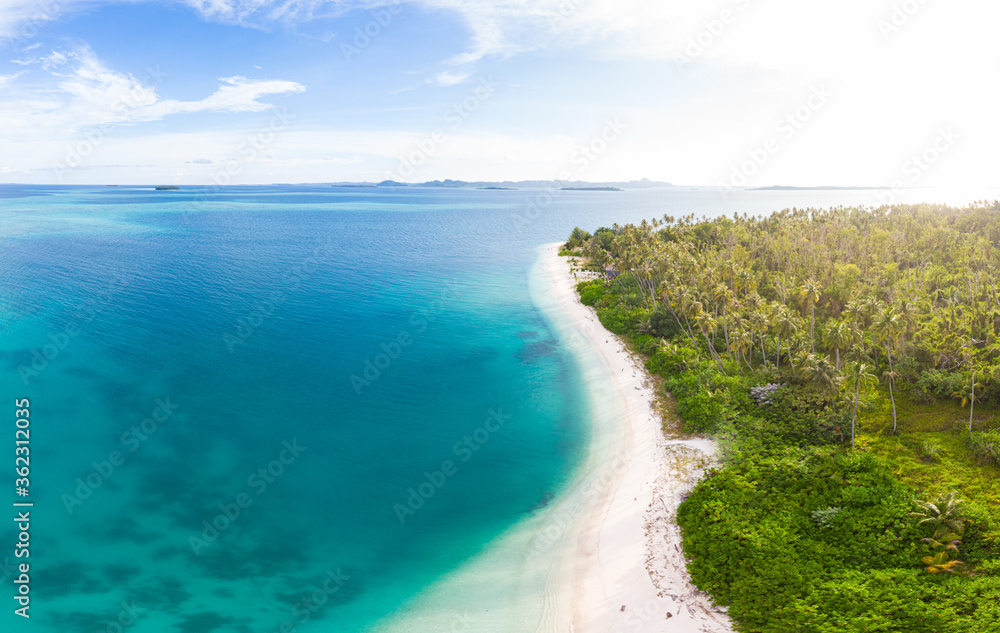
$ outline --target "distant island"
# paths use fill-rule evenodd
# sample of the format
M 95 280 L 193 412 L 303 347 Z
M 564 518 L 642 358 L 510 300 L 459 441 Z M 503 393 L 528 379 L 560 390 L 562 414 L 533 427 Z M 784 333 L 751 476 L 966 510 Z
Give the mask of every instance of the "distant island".
M 447 179 L 413 183 L 402 182 L 389 179 L 378 182 L 353 182 L 317 183 L 333 187 L 392 187 L 459 188 L 487 190 L 550 189 L 581 190 L 619 190 L 676 187 L 671 183 L 644 178 L 640 180 L 603 182 L 592 182 L 569 180 L 535 180 L 513 181 L 468 181 Z
M 811 187 L 799 186 L 793 186 L 774 185 L 770 186 L 749 188 L 749 190 L 758 190 L 762 191 L 771 190 L 788 190 L 792 191 L 807 190 L 871 190 L 886 189 L 890 187 L 874 186 L 815 186 Z
M 155 186 L 155 190 L 162 191 L 175 191 L 180 190 L 180 186 L 168 185 L 163 185 L 159 186 Z

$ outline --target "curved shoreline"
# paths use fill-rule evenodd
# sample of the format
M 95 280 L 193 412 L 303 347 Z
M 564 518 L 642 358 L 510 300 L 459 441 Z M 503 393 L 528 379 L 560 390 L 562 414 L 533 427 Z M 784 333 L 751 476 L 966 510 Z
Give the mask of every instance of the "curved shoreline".
M 655 394 L 647 372 L 618 339 L 601 325 L 594 311 L 580 303 L 569 262 L 558 254 L 561 243 L 542 246 L 535 273 L 544 278 L 545 298 L 538 302 L 583 368 L 593 416 L 594 447 L 606 446 L 608 450 L 589 455 L 583 468 L 605 473 L 603 486 L 592 505 L 578 518 L 582 523 L 575 554 L 576 566 L 573 583 L 571 630 L 575 633 L 618 631 L 653 631 L 732 632 L 728 618 L 706 595 L 691 584 L 680 545 L 680 532 L 673 520 L 678 504 L 700 477 L 714 455 L 714 442 L 705 439 L 669 440 L 663 435 L 660 416 L 653 408 Z
M 706 439 L 667 440 L 662 432 L 660 415 L 653 409 L 654 391 L 646 371 L 615 336 L 602 327 L 593 310 L 581 304 L 568 260 L 558 255 L 560 243 L 541 246 L 530 279 L 531 298 L 579 367 L 592 423 L 587 450 L 568 487 L 543 510 L 509 527 L 459 568 L 424 589 L 410 603 L 371 628 L 379 633 L 440 633 L 450 631 L 482 633 L 732 633 L 727 616 L 690 583 L 680 545 L 680 532 L 673 519 L 678 504 L 702 474 L 714 451 L 714 443 Z

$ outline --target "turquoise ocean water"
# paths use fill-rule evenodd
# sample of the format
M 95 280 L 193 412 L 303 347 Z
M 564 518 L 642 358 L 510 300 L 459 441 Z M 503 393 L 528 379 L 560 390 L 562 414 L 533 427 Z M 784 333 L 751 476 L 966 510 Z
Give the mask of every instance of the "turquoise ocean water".
M 365 631 L 390 615 L 405 619 L 407 603 L 444 574 L 461 566 L 503 530 L 559 497 L 587 445 L 588 416 L 577 366 L 529 299 L 528 275 L 540 244 L 565 238 L 575 224 L 588 229 L 668 214 L 764 213 L 785 207 L 878 203 L 871 192 L 736 192 L 725 199 L 713 190 L 671 189 L 616 192 L 579 192 L 251 187 L 154 192 L 150 188 L 58 187 L 0 185 L 0 410 L 6 419 L 0 453 L 9 457 L 1 500 L 30 501 L 30 558 L 15 558 L 18 533 L 13 505 L 0 533 L 1 631 L 237 633 Z M 30 482 L 28 498 L 16 498 L 14 481 L 15 399 L 30 398 Z M 31 622 L 15 616 L 18 563 L 30 563 Z

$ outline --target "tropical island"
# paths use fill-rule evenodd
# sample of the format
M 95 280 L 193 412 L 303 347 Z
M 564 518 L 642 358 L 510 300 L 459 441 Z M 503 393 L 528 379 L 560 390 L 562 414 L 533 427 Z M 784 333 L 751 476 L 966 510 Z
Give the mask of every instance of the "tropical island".
M 676 218 L 572 232 L 562 251 L 583 279 L 577 287 L 581 303 L 594 308 L 601 324 L 639 354 L 658 383 L 657 394 L 675 415 L 683 433 L 716 439 L 719 459 L 679 506 L 676 517 L 692 582 L 723 606 L 741 631 L 986 633 L 1000 630 L 1000 291 L 1000 202 L 957 209 L 938 205 L 786 210 L 764 217 Z
M 593 187 L 563 187 L 559 190 L 568 191 L 623 191 L 621 188 L 609 186 L 604 187 L 600 186 Z
M 158 186 L 155 186 L 154 190 L 159 191 L 176 191 L 180 190 L 180 186 L 170 185 L 162 185 Z

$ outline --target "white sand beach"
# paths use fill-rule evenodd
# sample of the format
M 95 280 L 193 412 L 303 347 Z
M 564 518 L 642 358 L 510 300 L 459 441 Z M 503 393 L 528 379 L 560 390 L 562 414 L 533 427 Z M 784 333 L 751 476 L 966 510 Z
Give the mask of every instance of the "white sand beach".
M 558 257 L 559 244 L 547 245 L 540 259 L 549 297 L 559 310 L 553 319 L 582 362 L 587 364 L 586 378 L 594 399 L 595 433 L 609 436 L 602 462 L 587 465 L 607 473 L 599 494 L 593 495 L 593 504 L 581 518 L 583 531 L 578 540 L 576 580 L 574 586 L 572 626 L 574 633 L 621 631 L 731 632 L 728 616 L 690 583 L 681 549 L 679 529 L 673 521 L 678 504 L 710 463 L 715 444 L 708 440 L 668 440 L 662 432 L 660 415 L 653 409 L 654 395 L 646 370 L 598 320 L 594 311 L 580 303 L 568 258 Z M 600 382 L 611 388 L 595 389 Z
M 677 506 L 711 462 L 715 444 L 708 440 L 669 439 L 662 433 L 660 415 L 653 409 L 654 395 L 647 372 L 599 322 L 593 310 L 580 303 L 568 258 L 558 257 L 559 243 L 542 247 L 531 277 L 532 297 L 564 345 L 569 347 L 583 375 L 593 423 L 588 451 L 571 486 L 543 510 L 511 527 L 471 560 L 430 587 L 398 613 L 385 619 L 375 631 L 412 633 L 454 631 L 485 633 L 731 633 L 728 616 L 690 583 L 680 545 L 679 529 L 673 521 Z

